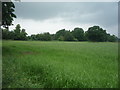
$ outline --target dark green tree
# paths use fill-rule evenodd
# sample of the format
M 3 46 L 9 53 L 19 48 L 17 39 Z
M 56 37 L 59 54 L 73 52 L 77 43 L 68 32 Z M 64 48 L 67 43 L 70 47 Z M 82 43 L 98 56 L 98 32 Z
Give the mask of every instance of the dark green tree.
M 60 41 L 64 41 L 65 39 L 65 37 L 63 36 L 61 36 L 57 39 Z
M 16 25 L 15 29 L 11 31 L 9 31 L 9 30 L 5 28 L 6 29 L 2 29 L 2 39 L 4 39 L 9 40 L 7 39 L 16 40 L 27 40 L 27 35 L 26 37 L 27 33 L 26 34 L 25 29 L 22 29 L 22 31 L 19 23 L 18 25 Z
M 23 40 L 27 40 L 27 35 L 26 37 L 27 33 L 26 34 L 25 29 L 22 29 L 20 35 L 20 39 Z
M 21 34 L 20 36 L 21 31 L 21 27 L 20 24 L 17 24 L 14 30 L 15 36 L 14 35 L 14 40 L 20 40 L 21 38 Z
M 26 37 L 27 33 L 25 31 L 25 29 L 20 30 L 22 29 L 21 28 L 20 24 L 17 24 L 14 30 L 14 40 L 27 40 L 27 35 Z
M 107 35 L 106 30 L 104 30 L 98 26 L 95 26 L 91 27 L 87 30 L 89 31 L 85 31 L 87 32 L 85 33 L 88 40 L 91 41 L 95 41 L 102 42 L 107 41 Z
M 8 40 L 9 39 L 14 40 L 14 32 L 12 31 L 7 30 L 9 29 L 2 29 L 2 39 Z
M 9 39 L 9 30 L 7 29 L 2 29 L 2 39 L 7 39 L 5 40 Z
M 70 31 L 66 31 L 64 37 L 64 41 L 74 41 L 74 38 Z
M 9 36 L 10 38 L 8 39 L 14 40 L 15 36 L 15 35 L 14 31 L 9 31 Z
M 49 32 L 44 33 L 42 34 L 43 33 L 35 35 L 31 35 L 32 40 L 36 40 L 45 41 L 50 41 L 51 40 L 51 36 Z
M 66 30 L 64 29 L 57 31 L 55 35 L 55 39 L 57 40 L 61 38 L 59 37 L 64 37 L 65 35 Z
M 44 35 L 42 34 L 37 34 L 36 36 L 36 40 L 44 41 Z
M 16 18 L 16 15 L 14 13 L 15 9 L 14 11 L 15 6 L 13 2 L 2 2 L 2 25 L 3 27 L 8 29 L 9 26 L 12 25 L 13 18 Z
M 84 41 L 85 39 L 84 32 L 82 28 L 74 28 L 73 32 L 72 30 L 72 35 L 79 41 Z
M 107 34 L 107 41 L 111 42 L 115 42 L 119 39 L 114 35 L 113 35 Z
M 50 34 L 51 36 L 51 40 L 55 40 L 55 34 Z
M 51 36 L 49 32 L 47 32 L 43 34 L 44 36 L 44 40 L 46 41 L 50 41 L 51 40 Z
M 38 40 L 35 34 L 32 34 L 31 36 L 31 40 Z M 30 37 L 29 36 L 29 38 L 30 38 Z
M 71 32 L 64 29 L 57 31 L 55 35 L 55 39 L 61 41 L 73 41 L 74 39 L 74 38 Z

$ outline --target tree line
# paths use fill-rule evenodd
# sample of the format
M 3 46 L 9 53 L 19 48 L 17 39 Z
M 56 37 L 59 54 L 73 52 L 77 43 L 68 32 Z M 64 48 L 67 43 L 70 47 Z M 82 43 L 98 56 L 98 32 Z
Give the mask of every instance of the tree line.
M 9 29 L 5 28 L 6 29 L 2 29 L 2 39 L 9 40 L 27 40 L 27 34 L 25 30 L 26 29 L 21 29 L 21 28 L 20 24 L 18 24 L 13 31 L 9 31 Z
M 31 40 L 46 41 L 58 40 L 59 41 L 89 41 L 100 42 L 104 42 L 108 41 L 109 42 L 113 42 L 118 41 L 118 39 L 115 35 L 111 35 L 106 32 L 106 30 L 104 30 L 98 26 L 94 26 L 87 29 L 89 30 L 85 31 L 81 28 L 78 27 L 73 29 L 72 31 L 63 29 L 58 31 L 54 34 L 51 34 L 48 32 L 37 34 L 33 34 L 29 36 L 26 35 L 28 35 L 25 30 L 26 29 L 21 29 L 21 27 L 19 23 L 18 26 L 17 24 L 14 30 L 10 31 L 6 28 L 7 29 L 2 29 L 2 39 L 9 40 Z
M 111 35 L 104 30 L 98 26 L 94 26 L 87 29 L 89 30 L 85 31 L 81 28 L 78 27 L 73 29 L 72 31 L 63 29 L 58 31 L 54 34 L 50 34 L 49 32 L 37 34 L 35 34 L 28 36 L 25 30 L 26 29 L 21 29 L 20 25 L 18 24 L 15 28 L 14 30 L 10 31 L 9 30 L 9 26 L 13 25 L 12 22 L 13 22 L 13 18 L 16 18 L 16 15 L 14 14 L 15 8 L 15 6 L 13 2 L 2 2 L 2 26 L 6 29 L 2 29 L 2 39 L 9 40 L 32 40 L 49 41 L 53 40 L 66 41 L 89 41 L 104 42 L 108 41 L 110 42 L 114 42 L 119 40 L 115 35 Z

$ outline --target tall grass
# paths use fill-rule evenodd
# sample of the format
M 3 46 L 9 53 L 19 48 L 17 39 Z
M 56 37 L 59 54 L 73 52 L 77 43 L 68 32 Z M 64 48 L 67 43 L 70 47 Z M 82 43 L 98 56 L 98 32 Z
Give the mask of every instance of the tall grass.
M 12 88 L 64 88 L 114 88 L 118 87 L 118 68 L 117 63 L 118 55 L 117 53 L 118 47 L 117 43 L 103 42 L 96 43 L 90 42 L 49 42 L 29 41 L 3 41 L 3 47 L 2 45 L 3 51 L 3 87 Z

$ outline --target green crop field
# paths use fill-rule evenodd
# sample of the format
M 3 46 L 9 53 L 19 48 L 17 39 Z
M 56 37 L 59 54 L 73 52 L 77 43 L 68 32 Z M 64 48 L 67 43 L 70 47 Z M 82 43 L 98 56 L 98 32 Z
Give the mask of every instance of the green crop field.
M 2 44 L 2 70 L 3 88 L 114 88 L 118 87 L 118 45 L 117 43 L 107 42 L 68 42 L 50 41 L 46 42 L 36 41 L 3 41 Z

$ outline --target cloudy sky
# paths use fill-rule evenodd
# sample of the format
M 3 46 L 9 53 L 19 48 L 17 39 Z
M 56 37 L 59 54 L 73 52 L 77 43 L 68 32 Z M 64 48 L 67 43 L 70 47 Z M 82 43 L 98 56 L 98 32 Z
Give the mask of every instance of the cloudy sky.
M 94 25 L 98 25 L 102 28 L 106 30 L 108 33 L 117 35 L 118 33 L 118 3 L 116 2 L 14 2 L 15 6 L 15 13 L 17 16 L 16 20 L 15 18 L 14 21 L 14 25 L 10 27 L 11 30 L 14 29 L 17 24 L 20 24 L 22 28 L 26 29 L 26 31 L 29 35 L 34 34 L 46 32 L 55 33 L 59 30 L 61 29 L 72 30 L 76 27 L 79 27 L 84 29 L 84 31 L 88 30 L 88 28 L 94 26 Z

